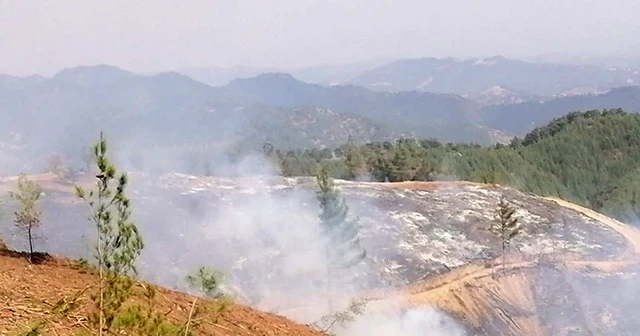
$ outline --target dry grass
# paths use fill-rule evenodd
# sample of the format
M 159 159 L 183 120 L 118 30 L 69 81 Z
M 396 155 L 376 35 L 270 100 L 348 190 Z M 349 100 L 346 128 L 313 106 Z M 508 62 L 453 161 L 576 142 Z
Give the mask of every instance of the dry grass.
M 0 252 L 0 315 L 0 335 L 10 335 L 42 319 L 50 320 L 47 335 L 69 335 L 82 329 L 87 329 L 86 316 L 92 304 L 89 295 L 96 280 L 95 276 L 82 267 L 78 267 L 68 260 L 42 255 L 39 264 L 29 264 L 24 255 L 4 250 Z M 248 307 L 232 304 L 228 309 L 215 317 L 205 315 L 198 335 L 259 335 L 263 336 L 288 335 L 322 335 L 306 326 L 298 324 L 276 315 L 260 312 Z M 166 289 L 159 289 L 157 296 L 157 308 L 172 320 L 181 323 L 186 322 L 194 298 L 186 294 Z M 68 302 L 73 301 L 74 296 L 78 296 L 76 302 L 79 308 L 67 314 L 56 315 L 52 310 L 56 303 L 65 298 Z

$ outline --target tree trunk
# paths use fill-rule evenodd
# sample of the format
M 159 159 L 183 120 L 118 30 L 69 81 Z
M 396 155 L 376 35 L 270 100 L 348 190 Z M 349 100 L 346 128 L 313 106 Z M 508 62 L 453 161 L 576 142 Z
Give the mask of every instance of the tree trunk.
M 332 291 L 331 284 L 330 257 L 328 249 L 328 247 L 326 253 L 327 259 L 326 263 L 327 269 L 326 267 L 327 281 L 327 298 L 328 310 L 328 314 L 331 315 L 333 314 L 333 305 L 332 296 L 331 289 Z
M 104 284 L 103 261 L 100 228 L 101 230 L 102 212 L 100 207 L 102 204 L 102 187 L 99 183 L 98 198 L 98 203 L 99 209 L 94 217 L 95 222 L 96 226 L 96 245 L 98 262 L 99 274 L 99 336 L 103 336 L 104 320 Z
M 33 254 L 33 250 L 32 235 L 32 228 L 33 227 L 29 226 L 27 231 L 28 231 L 29 249 L 29 262 L 31 263 L 33 262 L 32 258 Z
M 104 321 L 104 315 L 103 310 L 104 312 L 103 299 L 104 301 L 103 274 L 102 252 L 100 244 L 100 237 L 98 233 L 98 238 L 97 249 L 98 253 L 99 275 L 99 296 L 100 294 L 99 301 L 99 335 L 101 336 L 103 335 Z
M 506 269 L 506 258 L 505 251 L 506 249 L 505 242 L 503 239 L 502 246 L 502 255 L 503 273 Z

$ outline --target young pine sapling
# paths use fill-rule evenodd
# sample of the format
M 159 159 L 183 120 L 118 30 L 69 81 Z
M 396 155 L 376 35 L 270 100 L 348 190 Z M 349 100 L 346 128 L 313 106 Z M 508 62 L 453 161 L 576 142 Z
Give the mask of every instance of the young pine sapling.
M 17 188 L 16 192 L 10 192 L 10 197 L 18 202 L 18 208 L 14 213 L 14 223 L 20 230 L 25 232 L 27 236 L 29 247 L 29 262 L 33 262 L 33 239 L 34 241 L 33 231 L 41 225 L 41 215 L 42 213 L 37 204 L 42 194 L 42 188 L 35 182 L 29 180 L 25 174 L 21 174 L 18 179 Z
M 325 165 L 320 171 L 316 178 L 319 189 L 317 192 L 317 198 L 320 204 L 321 212 L 319 216 L 321 227 L 326 239 L 325 251 L 326 257 L 326 274 L 328 309 L 328 316 L 334 315 L 333 301 L 333 283 L 338 280 L 340 271 L 343 271 L 355 266 L 365 259 L 367 255 L 366 250 L 360 245 L 359 234 L 359 224 L 357 219 L 348 219 L 349 208 L 336 187 Z M 356 304 L 354 307 L 362 308 Z
M 131 212 L 130 200 L 125 194 L 128 179 L 126 173 L 118 174 L 117 169 L 106 156 L 107 148 L 107 141 L 100 132 L 100 139 L 94 146 L 94 158 L 99 172 L 96 176 L 97 180 L 97 190 L 85 191 L 81 186 L 76 186 L 77 196 L 86 201 L 91 209 L 90 220 L 94 223 L 96 230 L 96 258 L 98 263 L 99 281 L 99 296 L 95 298 L 98 314 L 94 314 L 91 319 L 98 327 L 98 334 L 102 336 L 104 332 L 109 332 L 113 323 L 124 303 L 129 297 L 135 281 L 131 276 L 136 273 L 135 262 L 144 246 L 142 239 L 135 224 L 130 220 Z
M 490 231 L 501 241 L 502 253 L 502 259 L 503 269 L 505 268 L 506 262 L 506 248 L 510 245 L 511 239 L 519 233 L 521 228 L 518 222 L 518 218 L 514 216 L 515 212 L 515 208 L 506 201 L 504 194 L 502 194 L 499 201 L 495 217 L 491 224 Z

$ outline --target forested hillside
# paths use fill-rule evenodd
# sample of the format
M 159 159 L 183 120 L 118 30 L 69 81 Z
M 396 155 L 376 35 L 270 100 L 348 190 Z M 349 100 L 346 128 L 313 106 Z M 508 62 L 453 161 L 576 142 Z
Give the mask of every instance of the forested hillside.
M 284 152 L 265 145 L 266 152 L 276 161 L 285 175 L 312 175 L 322 163 L 330 164 L 334 177 L 353 179 L 369 179 L 377 181 L 436 180 L 467 180 L 508 185 L 537 194 L 560 196 L 625 220 L 635 220 L 640 212 L 638 201 L 640 190 L 640 115 L 628 113 L 619 109 L 570 113 L 530 132 L 522 139 L 516 138 L 507 146 L 499 145 L 490 147 L 468 144 L 443 144 L 433 139 L 400 139 L 395 142 L 371 143 L 364 145 L 349 143 L 335 150 L 323 149 L 310 149 Z
M 456 95 L 413 91 L 409 92 L 387 93 L 373 91 L 357 86 L 324 86 L 306 83 L 298 80 L 289 74 L 275 73 L 277 74 L 265 74 L 251 78 L 234 80 L 224 87 L 230 92 L 247 97 L 266 105 L 287 107 L 306 106 L 317 106 L 351 115 L 373 120 L 399 134 L 415 134 L 419 136 L 429 136 L 448 141 L 470 141 L 484 143 L 492 143 L 496 140 L 490 135 L 477 117 L 478 104 Z
M 545 101 L 530 101 L 517 104 L 511 104 L 497 105 L 484 107 L 481 113 L 485 125 L 491 128 L 498 129 L 513 135 L 522 135 L 536 127 L 542 126 L 553 119 L 571 111 L 579 111 L 595 109 L 602 109 L 621 108 L 631 112 L 640 112 L 640 86 L 628 86 L 614 89 L 602 94 L 594 95 L 582 95 L 563 97 Z
M 198 163 L 190 161 L 192 156 L 197 156 L 199 161 L 212 161 L 223 152 L 245 147 L 259 148 L 265 140 L 284 148 L 292 148 L 324 145 L 335 146 L 345 142 L 351 136 L 361 141 L 374 141 L 394 138 L 394 134 L 388 127 L 368 118 L 309 105 L 289 107 L 268 106 L 221 88 L 214 88 L 175 73 L 163 73 L 151 76 L 138 75 L 112 66 L 100 65 L 66 69 L 49 78 L 37 76 L 25 77 L 0 76 L 0 153 L 2 173 L 10 175 L 22 172 L 38 172 L 46 168 L 46 158 L 55 153 L 63 157 L 71 168 L 80 168 L 83 147 L 93 135 L 102 130 L 112 137 L 117 159 L 130 169 L 140 169 L 144 166 L 132 162 L 163 161 L 169 160 L 151 160 L 158 157 L 182 156 L 183 167 L 171 167 L 171 170 L 187 170 Z
M 351 137 L 355 143 L 391 141 L 404 137 L 435 138 L 443 142 L 465 142 L 492 145 L 497 142 L 506 143 L 514 136 L 520 136 L 570 111 L 611 108 L 622 108 L 630 112 L 640 111 L 640 87 L 620 88 L 601 95 L 570 97 L 539 102 L 485 106 L 456 95 L 424 92 L 378 92 L 355 86 L 324 86 L 304 83 L 287 74 L 265 74 L 252 78 L 235 80 L 223 87 L 212 87 L 193 80 L 186 76 L 170 72 L 153 75 L 141 75 L 106 65 L 68 68 L 49 78 L 39 76 L 23 77 L 0 76 L 0 171 L 9 175 L 40 172 L 48 168 L 47 159 L 58 154 L 72 170 L 82 166 L 83 146 L 92 135 L 103 130 L 113 138 L 115 159 L 128 170 L 144 170 L 150 166 L 165 172 L 176 171 L 194 174 L 210 173 L 208 167 L 225 157 L 247 150 L 258 150 L 265 141 L 281 149 L 340 146 Z

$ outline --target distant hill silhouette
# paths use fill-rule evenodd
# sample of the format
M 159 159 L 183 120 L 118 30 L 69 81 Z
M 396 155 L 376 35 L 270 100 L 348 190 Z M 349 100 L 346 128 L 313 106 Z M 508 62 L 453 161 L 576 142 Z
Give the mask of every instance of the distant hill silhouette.
M 458 59 L 450 58 L 424 58 L 399 60 L 362 73 L 348 81 L 349 84 L 361 85 L 371 89 L 383 91 L 406 91 L 417 90 L 444 93 L 471 94 L 480 92 L 494 86 L 508 87 L 525 95 L 555 96 L 565 91 L 586 87 L 604 90 L 616 87 L 640 83 L 640 73 L 636 69 L 616 68 L 594 65 L 559 63 L 535 63 L 511 59 L 500 56 L 487 58 Z
M 355 142 L 391 140 L 400 137 L 430 137 L 445 142 L 470 142 L 486 144 L 509 140 L 568 112 L 598 108 L 623 108 L 629 111 L 640 110 L 640 87 L 619 88 L 600 95 L 571 96 L 539 102 L 485 106 L 457 95 L 415 91 L 395 92 L 379 92 L 352 85 L 328 86 L 305 83 L 286 73 L 268 73 L 251 78 L 237 79 L 222 87 L 212 87 L 175 72 L 166 72 L 153 75 L 140 75 L 107 65 L 97 65 L 66 69 L 49 78 L 38 76 L 22 77 L 0 76 L 0 156 L 5 164 L 1 167 L 13 172 L 41 168 L 47 155 L 58 151 L 72 161 L 79 157 L 83 146 L 101 130 L 106 131 L 116 144 L 126 144 L 120 155 L 131 161 L 135 157 L 166 150 L 175 155 L 184 155 L 212 160 L 216 157 L 203 152 L 224 153 L 250 149 L 257 150 L 267 141 L 283 149 L 340 145 L 351 137 Z

